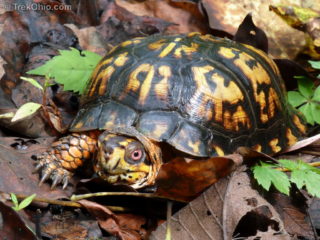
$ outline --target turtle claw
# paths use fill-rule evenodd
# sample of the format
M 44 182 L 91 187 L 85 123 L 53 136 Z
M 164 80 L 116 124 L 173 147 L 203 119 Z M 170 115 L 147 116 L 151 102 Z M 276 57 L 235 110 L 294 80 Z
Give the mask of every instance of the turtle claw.
M 63 187 L 61 188 L 65 189 L 67 186 L 69 182 L 70 177 L 73 176 L 71 172 L 63 168 L 60 161 L 54 155 L 46 153 L 44 153 L 38 157 L 39 163 L 37 164 L 33 173 L 41 172 L 41 178 L 39 184 L 40 187 L 44 182 L 50 178 L 52 180 L 51 189 L 53 189 L 62 182 Z

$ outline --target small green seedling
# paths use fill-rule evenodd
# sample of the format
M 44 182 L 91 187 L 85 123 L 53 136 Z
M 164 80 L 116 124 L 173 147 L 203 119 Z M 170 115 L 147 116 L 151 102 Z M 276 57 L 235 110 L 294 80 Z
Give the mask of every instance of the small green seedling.
M 36 196 L 36 194 L 33 194 L 27 197 L 19 203 L 17 197 L 14 193 L 10 193 L 11 199 L 13 203 L 15 205 L 11 207 L 16 211 L 19 211 L 23 209 L 29 205 L 30 205 L 33 200 Z

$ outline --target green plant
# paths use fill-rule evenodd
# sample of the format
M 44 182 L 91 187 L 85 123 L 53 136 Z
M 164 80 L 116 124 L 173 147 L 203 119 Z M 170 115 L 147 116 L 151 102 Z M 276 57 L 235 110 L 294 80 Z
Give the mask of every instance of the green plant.
M 282 159 L 278 161 L 278 164 L 272 164 L 261 162 L 253 167 L 252 168 L 254 177 L 261 186 L 268 191 L 270 188 L 271 184 L 273 184 L 277 190 L 283 193 L 288 195 L 292 183 L 296 184 L 299 189 L 305 187 L 309 194 L 316 197 L 320 197 L 320 190 L 319 186 L 320 180 L 320 169 L 317 168 L 300 160 L 297 161 Z M 288 175 L 282 171 L 288 171 Z
M 298 80 L 298 91 L 288 91 L 288 100 L 291 105 L 296 108 L 305 116 L 306 120 L 309 124 L 314 125 L 315 123 L 320 124 L 320 86 L 315 87 L 313 82 L 309 79 L 304 77 L 296 77 Z M 313 68 L 320 69 L 320 62 L 314 61 L 309 61 Z M 319 74 L 318 78 L 320 77 Z
M 79 92 L 81 95 L 84 91 L 87 83 L 93 70 L 100 60 L 101 56 L 97 54 L 92 52 L 86 51 L 79 52 L 77 49 L 71 48 L 71 50 L 59 50 L 60 55 L 54 57 L 43 65 L 35 69 L 31 70 L 26 73 L 36 75 L 46 76 L 50 75 L 56 82 L 63 85 L 65 91 Z
M 29 205 L 36 196 L 36 194 L 33 194 L 29 196 L 24 199 L 19 203 L 17 197 L 14 193 L 11 193 L 10 195 L 14 206 L 11 207 L 16 211 L 19 211 L 23 209 Z

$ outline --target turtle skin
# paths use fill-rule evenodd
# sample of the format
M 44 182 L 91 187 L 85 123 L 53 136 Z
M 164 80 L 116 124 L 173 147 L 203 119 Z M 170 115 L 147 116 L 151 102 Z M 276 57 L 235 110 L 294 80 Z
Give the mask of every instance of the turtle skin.
M 192 33 L 185 35 L 177 35 L 167 36 L 157 35 L 129 40 L 116 46 L 99 62 L 92 75 L 83 98 L 83 104 L 69 129 L 71 133 L 81 133 L 101 148 L 92 148 L 88 157 L 75 158 L 71 153 L 60 156 L 61 140 L 50 151 L 56 157 L 48 157 L 48 154 L 42 154 L 37 169 L 42 169 L 44 180 L 51 176 L 56 184 L 62 181 L 66 183 L 71 171 L 98 151 L 99 155 L 97 167 L 102 160 L 106 166 L 108 161 L 100 152 L 105 150 L 101 147 L 109 138 L 105 132 L 102 138 L 98 136 L 104 131 L 119 136 L 125 135 L 143 142 L 148 145 L 146 154 L 148 159 L 148 166 L 156 165 L 152 174 L 148 174 L 143 177 L 153 179 L 135 184 L 134 179 L 128 184 L 138 188 L 153 184 L 162 163 L 171 159 L 161 159 L 161 151 L 165 151 L 164 146 L 169 146 L 187 157 L 200 159 L 231 154 L 243 146 L 268 154 L 274 154 L 293 144 L 306 133 L 306 129 L 303 118 L 288 105 L 283 81 L 276 65 L 265 53 L 251 46 L 238 43 L 230 40 L 197 33 Z M 71 163 L 76 167 L 66 168 L 60 163 Z M 68 171 L 63 174 L 55 170 L 62 168 Z M 120 164 L 134 166 L 132 162 L 128 161 Z M 102 167 L 107 174 L 113 169 Z M 113 148 L 119 148 L 121 144 L 116 143 Z M 114 178 L 113 183 L 124 179 Z M 153 157 L 152 151 L 158 152 Z M 53 171 L 49 166 L 55 166 Z M 123 130 L 130 129 L 129 133 Z M 78 145 L 79 151 L 83 148 Z M 119 170 L 119 166 L 113 166 Z

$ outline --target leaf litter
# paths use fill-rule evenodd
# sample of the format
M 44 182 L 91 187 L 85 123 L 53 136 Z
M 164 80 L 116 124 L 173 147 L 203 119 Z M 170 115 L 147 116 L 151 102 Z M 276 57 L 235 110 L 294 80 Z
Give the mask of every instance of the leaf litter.
M 6 62 L 4 69 L 6 74 L 2 81 L 5 90 L 1 98 L 11 100 L 6 109 L 14 109 L 27 100 L 38 99 L 34 102 L 42 103 L 42 100 L 30 84 L 19 84 L 19 78 L 25 69 L 29 70 L 58 54 L 58 49 L 65 49 L 71 46 L 78 48 L 78 40 L 83 49 L 91 48 L 102 55 L 115 44 L 132 37 L 155 33 L 180 33 L 194 31 L 217 33 L 231 36 L 237 32 L 237 28 L 250 9 L 253 10 L 253 22 L 268 33 L 270 52 L 275 56 L 288 56 L 293 59 L 300 50 L 303 42 L 300 34 L 285 27 L 271 14 L 266 12 L 266 5 L 258 3 L 254 5 L 245 1 L 231 4 L 224 1 L 217 2 L 211 1 L 124 1 L 116 0 L 115 4 L 104 1 L 86 6 L 86 11 L 79 5 L 74 6 L 77 11 L 67 11 L 47 13 L 41 17 L 33 12 L 20 14 L 7 12 L 3 17 L 5 34 L 1 35 L 1 55 Z M 179 205 L 171 221 L 172 239 L 229 239 L 244 236 L 248 238 L 260 237 L 267 239 L 289 239 L 293 236 L 313 237 L 311 225 L 307 220 L 307 213 L 301 210 L 301 206 L 293 208 L 291 202 L 283 200 L 280 208 L 274 202 L 271 206 L 258 192 L 264 192 L 252 182 L 247 172 L 239 169 L 230 176 L 223 178 L 202 194 L 200 190 L 185 191 L 198 197 L 179 211 L 181 204 L 174 202 L 174 206 Z M 153 228 L 147 228 L 150 219 L 138 214 L 126 215 L 111 212 L 95 198 L 92 202 L 81 200 L 93 216 L 85 221 L 91 221 L 92 225 L 84 225 L 84 221 L 70 221 L 71 225 L 63 223 L 80 216 L 86 218 L 81 211 L 76 211 L 67 207 L 55 207 L 43 208 L 41 223 L 46 234 L 69 238 L 85 239 L 89 236 L 96 238 L 104 237 L 100 228 L 126 239 L 140 239 L 148 235 L 165 216 L 157 217 L 158 212 L 153 214 Z M 47 144 L 36 138 L 39 143 L 30 143 L 25 139 L 17 141 L 5 138 L 1 146 L 1 180 L 4 180 L 0 190 L 4 192 L 14 192 L 26 195 L 37 192 L 37 197 L 56 199 L 67 198 L 76 188 L 76 181 L 72 188 L 66 192 L 58 190 L 50 191 L 47 184 L 39 189 L 37 175 L 31 175 L 33 164 L 30 155 L 43 151 Z M 227 170 L 220 177 L 228 174 L 237 160 L 232 158 L 225 158 L 221 166 L 210 163 L 203 168 L 209 169 L 213 166 Z M 150 239 L 165 239 L 165 228 L 162 224 L 150 237 Z M 29 125 L 22 125 L 18 128 L 15 124 L 9 128 L 23 135 L 28 135 Z M 292 147 L 291 151 L 301 149 L 315 140 L 310 138 Z M 43 136 L 45 131 L 40 122 L 34 122 L 35 117 L 32 122 L 37 128 L 33 132 Z M 61 97 L 54 87 L 49 89 L 47 99 Z M 64 23 L 72 24 L 72 29 L 79 29 L 71 34 L 60 24 Z M 93 17 L 104 7 L 100 23 Z M 137 210 L 136 202 L 129 198 L 130 210 Z M 171 195 L 184 193 L 183 188 L 176 187 Z M 207 187 L 217 180 L 212 178 L 199 189 Z M 59 2 L 39 0 L 44 4 L 64 4 Z M 245 29 L 251 31 L 253 26 L 246 22 Z M 25 66 L 24 58 L 29 55 L 30 62 Z M 59 102 L 69 103 L 70 95 Z M 9 145 L 19 146 L 20 150 L 13 150 Z M 41 42 L 31 50 L 32 42 Z M 176 176 L 165 173 L 167 180 Z M 85 16 L 81 17 L 74 12 L 83 12 Z M 269 24 L 260 24 L 264 18 Z M 100 229 L 97 225 L 93 217 L 99 221 Z M 281 35 L 275 26 L 282 29 Z M 30 23 L 27 28 L 22 22 Z M 68 217 L 61 213 L 71 213 Z M 249 225 L 251 229 L 246 229 L 244 225 Z M 279 208 L 285 209 L 284 215 Z M 62 232 L 54 232 L 57 228 Z M 290 36 L 290 41 L 284 36 Z M 191 182 L 186 181 L 182 186 Z M 104 45 L 108 41 L 110 46 Z M 196 176 L 191 174 L 190 179 Z M 233 10 L 227 6 L 233 6 Z

